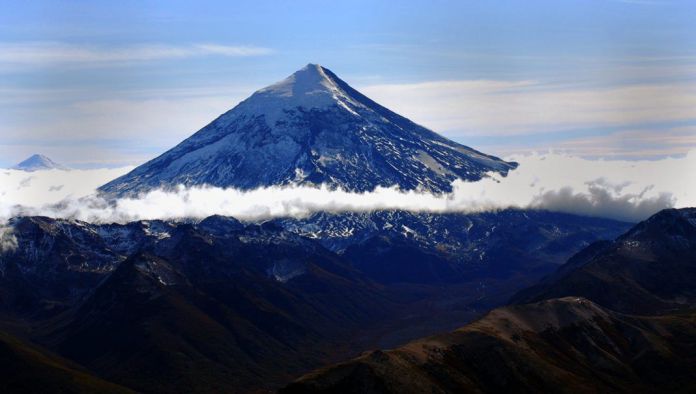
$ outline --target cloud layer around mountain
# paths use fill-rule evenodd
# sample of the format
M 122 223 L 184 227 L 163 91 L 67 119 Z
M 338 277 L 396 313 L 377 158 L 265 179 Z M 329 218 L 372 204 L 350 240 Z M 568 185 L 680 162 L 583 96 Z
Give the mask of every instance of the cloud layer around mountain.
M 272 217 L 287 216 L 302 217 L 317 211 L 341 212 L 392 209 L 439 213 L 450 212 L 474 212 L 514 208 L 541 209 L 630 221 L 641 220 L 664 208 L 696 205 L 696 150 L 683 157 L 648 161 L 619 161 L 591 160 L 557 154 L 523 156 L 507 158 L 520 162 L 520 167 L 505 178 L 495 175 L 478 182 L 455 181 L 453 193 L 437 195 L 416 191 L 401 191 L 395 188 L 380 188 L 368 193 L 354 193 L 324 188 L 298 187 L 270 187 L 247 191 L 208 187 L 180 188 L 170 191 L 156 190 L 135 198 L 107 201 L 93 194 L 98 186 L 133 168 L 61 171 L 54 170 L 29 173 L 11 170 L 0 171 L 0 218 L 5 220 L 16 215 L 41 215 L 99 222 L 122 222 L 143 219 L 203 218 L 214 214 L 229 215 L 245 220 L 260 220 Z

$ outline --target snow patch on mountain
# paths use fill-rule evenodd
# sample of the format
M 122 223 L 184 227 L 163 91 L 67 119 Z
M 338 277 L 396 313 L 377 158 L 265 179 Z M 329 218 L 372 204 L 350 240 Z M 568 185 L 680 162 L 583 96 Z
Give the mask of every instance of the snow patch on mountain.
M 17 240 L 13 233 L 13 228 L 9 226 L 0 226 L 0 253 L 14 251 L 18 246 Z
M 270 267 L 267 270 L 267 274 L 278 282 L 285 283 L 292 279 L 306 273 L 306 265 L 295 260 L 287 259 L 283 259 L 276 262 Z

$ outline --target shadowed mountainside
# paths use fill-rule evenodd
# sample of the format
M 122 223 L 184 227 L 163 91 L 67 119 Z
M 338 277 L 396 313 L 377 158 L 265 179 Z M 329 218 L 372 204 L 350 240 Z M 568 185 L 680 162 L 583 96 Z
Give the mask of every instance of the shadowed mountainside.
M 513 303 L 522 303 L 572 295 L 586 297 L 613 310 L 637 314 L 658 314 L 680 309 L 696 304 L 696 209 L 664 210 L 636 226 L 615 241 L 596 244 L 574 258 L 557 272 L 539 284 L 522 291 L 512 298 Z
M 694 246 L 696 242 L 696 209 L 664 210 L 636 226 L 615 241 L 594 244 L 577 254 L 539 285 L 521 292 L 513 298 L 519 302 L 532 302 L 495 309 L 479 320 L 453 332 L 418 340 L 390 351 L 373 351 L 351 361 L 324 368 L 304 376 L 280 392 L 287 393 L 378 393 L 533 392 L 573 393 L 582 392 L 690 392 L 696 389 L 696 307 L 693 296 L 696 292 Z
M 7 333 L 0 331 L 0 371 L 2 371 L 2 378 L 0 382 L 0 391 L 8 393 L 129 393 L 133 391 L 98 378 L 76 364 Z
M 22 336 L 86 368 L 95 375 L 142 392 L 246 391 L 279 387 L 312 368 L 353 357 L 365 349 L 397 345 L 422 336 L 453 329 L 508 298 L 514 292 L 555 267 L 564 254 L 602 238 L 618 234 L 627 224 L 601 219 L 591 219 L 540 212 L 507 212 L 495 214 L 439 216 L 393 212 L 361 215 L 334 215 L 295 220 L 243 223 L 231 218 L 214 216 L 197 223 L 153 221 L 98 225 L 76 221 L 33 217 L 11 219 L 2 236 L 12 238 L 12 247 L 0 252 L 0 323 Z M 503 253 L 537 256 L 533 259 L 502 260 Z M 372 240 L 380 237 L 378 260 L 363 260 L 377 250 Z M 525 235 L 512 238 L 515 224 Z M 477 250 L 476 259 L 457 257 Z M 409 269 L 430 275 L 404 275 Z M 323 227 L 327 233 L 306 232 Z M 379 230 L 389 224 L 396 230 Z

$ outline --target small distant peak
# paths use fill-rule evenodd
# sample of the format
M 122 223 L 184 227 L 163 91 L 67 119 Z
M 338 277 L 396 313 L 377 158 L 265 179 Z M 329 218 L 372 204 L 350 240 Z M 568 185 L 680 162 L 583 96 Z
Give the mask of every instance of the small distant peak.
M 58 169 L 65 170 L 68 168 L 55 162 L 46 156 L 41 154 L 34 154 L 12 168 L 17 170 L 32 171 L 54 169 Z

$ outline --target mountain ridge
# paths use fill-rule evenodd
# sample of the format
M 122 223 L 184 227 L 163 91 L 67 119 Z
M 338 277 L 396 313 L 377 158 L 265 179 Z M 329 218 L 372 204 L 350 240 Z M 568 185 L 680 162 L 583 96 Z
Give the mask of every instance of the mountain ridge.
M 582 253 L 573 257 L 567 267 L 563 266 L 553 275 L 536 285 L 521 291 L 512 298 L 510 302 L 518 304 L 533 302 L 545 299 L 574 295 L 592 299 L 604 306 L 624 313 L 657 314 L 680 309 L 687 305 L 696 304 L 696 290 L 693 285 L 696 280 L 696 260 L 692 256 L 696 255 L 696 208 L 665 209 L 635 226 L 613 242 L 594 245 L 592 253 Z
M 635 226 L 614 240 L 594 243 L 572 257 L 554 273 L 538 284 L 518 293 L 509 305 L 494 309 L 478 320 L 451 332 L 419 339 L 393 349 L 372 351 L 350 361 L 325 367 L 303 376 L 279 392 L 285 393 L 385 393 L 532 392 L 569 393 L 692 392 L 696 387 L 693 371 L 696 366 L 696 259 L 696 208 L 663 210 Z
M 459 393 L 463 392 L 524 393 L 585 393 L 690 392 L 696 387 L 696 383 L 690 376 L 696 364 L 692 351 L 696 336 L 696 313 L 650 317 L 626 315 L 606 309 L 587 299 L 578 297 L 566 297 L 528 304 L 503 307 L 494 310 L 479 320 L 452 332 L 421 339 L 391 350 L 367 352 L 354 360 L 326 367 L 306 375 L 278 392 L 282 394 L 309 393 L 375 394 L 380 393 Z
M 319 366 L 356 356 L 358 351 L 384 346 L 394 346 L 408 340 L 455 328 L 508 298 L 524 283 L 533 282 L 558 264 L 564 249 L 575 250 L 598 239 L 615 236 L 626 230 L 622 222 L 547 213 L 507 212 L 473 215 L 455 214 L 435 215 L 389 212 L 372 215 L 347 214 L 319 215 L 302 220 L 276 220 L 260 223 L 244 223 L 230 217 L 212 216 L 199 222 L 138 221 L 125 224 L 95 224 L 72 219 L 53 219 L 45 217 L 15 217 L 6 224 L 16 247 L 0 250 L 0 324 L 14 327 L 12 332 L 81 365 L 102 378 L 142 392 L 218 391 L 241 392 L 280 387 L 299 375 Z M 527 266 L 518 259 L 500 259 L 499 253 L 525 256 L 533 253 L 538 257 Z M 362 257 L 376 249 L 381 250 L 374 262 L 383 268 L 371 271 Z M 476 250 L 475 258 L 458 260 L 455 256 Z M 524 234 L 518 239 L 505 236 L 514 228 Z M 458 229 L 445 235 L 446 228 Z M 415 274 L 403 275 L 401 269 Z M 412 231 L 402 230 L 401 223 Z

